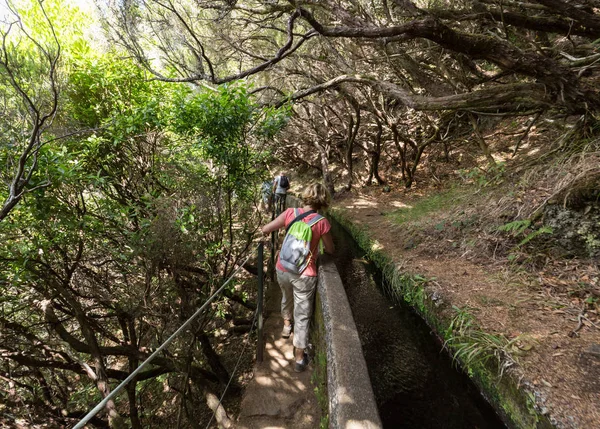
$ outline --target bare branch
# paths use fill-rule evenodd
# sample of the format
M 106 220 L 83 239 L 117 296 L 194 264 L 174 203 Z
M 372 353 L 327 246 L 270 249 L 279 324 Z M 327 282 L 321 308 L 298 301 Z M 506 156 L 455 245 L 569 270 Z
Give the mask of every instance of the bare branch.
M 20 97 L 30 113 L 31 128 L 28 141 L 18 157 L 15 171 L 8 189 L 8 196 L 0 209 L 0 221 L 2 221 L 19 202 L 26 193 L 48 185 L 40 184 L 29 190 L 28 186 L 37 168 L 39 152 L 43 145 L 41 137 L 44 132 L 51 124 L 57 112 L 58 107 L 59 93 L 57 82 L 57 68 L 61 53 L 61 47 L 55 32 L 54 27 L 45 10 L 42 1 L 38 0 L 38 3 L 56 46 L 54 53 L 47 49 L 27 31 L 19 15 L 14 8 L 10 8 L 15 18 L 15 22 L 9 25 L 7 30 L 1 32 L 2 40 L 2 46 L 0 52 L 0 69 L 5 72 L 12 88 Z M 45 112 L 43 98 L 38 102 L 28 93 L 24 84 L 20 82 L 18 75 L 21 65 L 16 62 L 16 58 L 8 45 L 8 36 L 15 23 L 23 35 L 32 42 L 48 65 L 48 70 L 46 78 L 49 82 L 51 90 L 49 106 Z
M 351 83 L 371 86 L 405 106 L 420 110 L 461 110 L 482 109 L 499 110 L 511 109 L 524 110 L 548 105 L 551 101 L 545 91 L 544 85 L 529 83 L 518 83 L 486 88 L 470 92 L 440 97 L 427 97 L 413 94 L 400 86 L 392 83 L 362 76 L 356 76 L 342 75 L 325 82 L 306 89 L 295 92 L 286 98 L 273 103 L 274 106 L 279 107 L 288 102 L 302 99 L 314 94 L 335 88 L 345 83 Z
M 260 64 L 235 74 L 219 77 L 205 51 L 204 45 L 188 22 L 170 1 L 166 4 L 155 0 L 155 3 L 174 14 L 178 22 L 182 25 L 186 32 L 192 39 L 198 48 L 201 56 L 210 69 L 208 74 L 203 71 L 180 78 L 171 77 L 166 75 L 155 68 L 147 57 L 138 41 L 138 37 L 134 34 L 133 25 L 127 21 L 126 17 L 122 17 L 121 31 L 113 27 L 121 42 L 138 60 L 143 66 L 159 80 L 167 82 L 191 82 L 206 81 L 217 85 L 242 79 L 266 70 L 291 55 L 308 40 L 318 34 L 312 29 L 298 36 L 294 32 L 295 21 L 300 17 L 299 12 L 293 11 L 288 19 L 286 28 L 287 40 L 271 58 L 263 60 Z M 299 36 L 299 40 L 295 42 L 294 38 Z M 254 58 L 261 58 L 261 55 Z
M 547 84 L 548 88 L 560 93 L 574 108 L 584 94 L 584 90 L 580 88 L 576 74 L 567 67 L 550 58 L 528 51 L 522 51 L 514 45 L 506 41 L 494 37 L 477 34 L 471 34 L 452 29 L 432 16 L 412 21 L 402 25 L 387 27 L 366 26 L 354 27 L 343 26 L 327 27 L 323 25 L 306 9 L 299 8 L 301 16 L 308 22 L 323 36 L 332 37 L 379 39 L 398 37 L 402 37 L 404 41 L 420 38 L 428 39 L 447 49 L 468 55 L 471 59 L 485 59 L 506 70 L 537 78 L 541 82 Z M 600 104 L 596 93 L 586 92 L 587 101 L 595 105 Z

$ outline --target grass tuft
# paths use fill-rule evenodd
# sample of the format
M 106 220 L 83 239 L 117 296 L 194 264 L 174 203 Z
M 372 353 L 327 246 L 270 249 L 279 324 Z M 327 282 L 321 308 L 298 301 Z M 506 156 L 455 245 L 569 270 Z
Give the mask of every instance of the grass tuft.
M 464 189 L 454 187 L 444 192 L 438 193 L 428 197 L 422 198 L 413 202 L 410 207 L 402 207 L 388 214 L 394 223 L 401 224 L 415 222 L 423 219 L 427 219 L 429 214 L 442 211 L 446 211 L 461 204 L 467 195 Z
M 505 370 L 517 364 L 517 360 L 513 355 L 521 338 L 520 336 L 510 340 L 501 334 L 494 334 L 482 331 L 477 324 L 469 308 L 452 307 L 456 313 L 444 333 L 445 341 L 444 346 L 451 350 L 454 363 L 460 363 L 463 367 L 468 368 L 480 366 L 484 367 L 493 359 L 498 367 L 500 378 Z

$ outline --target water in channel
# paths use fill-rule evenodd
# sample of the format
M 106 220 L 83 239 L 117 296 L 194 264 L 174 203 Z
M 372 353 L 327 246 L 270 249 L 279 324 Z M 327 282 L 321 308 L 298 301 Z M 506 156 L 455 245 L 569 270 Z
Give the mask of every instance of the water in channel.
M 491 406 L 482 397 L 466 375 L 453 368 L 451 360 L 445 352 L 441 351 L 441 345 L 424 321 L 406 305 L 396 303 L 382 292 L 376 270 L 364 258 L 364 254 L 352 238 L 340 225 L 332 221 L 332 230 L 336 246 L 336 264 L 345 287 L 361 341 L 373 388 L 384 428 L 439 429 L 506 428 Z

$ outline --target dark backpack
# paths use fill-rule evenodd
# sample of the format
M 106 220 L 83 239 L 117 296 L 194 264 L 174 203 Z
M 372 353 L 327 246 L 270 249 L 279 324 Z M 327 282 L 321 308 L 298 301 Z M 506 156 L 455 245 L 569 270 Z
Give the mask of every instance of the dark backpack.
M 290 187 L 289 181 L 287 177 L 282 175 L 279 179 L 279 186 L 282 188 L 286 189 Z

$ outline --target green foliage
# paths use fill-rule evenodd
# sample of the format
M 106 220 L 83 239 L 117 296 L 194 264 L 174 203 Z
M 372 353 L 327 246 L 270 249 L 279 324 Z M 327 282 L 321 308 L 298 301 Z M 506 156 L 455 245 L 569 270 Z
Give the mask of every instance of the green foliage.
M 12 352 L 45 362 L 49 359 L 44 349 L 61 356 L 80 356 L 73 348 L 60 339 L 54 325 L 48 324 L 43 308 L 52 308 L 63 325 L 78 341 L 85 341 L 83 324 L 87 324 L 101 347 L 124 346 L 146 350 L 155 347 L 204 301 L 216 285 L 220 285 L 249 247 L 261 219 L 256 214 L 254 193 L 265 174 L 265 164 L 270 155 L 261 145 L 285 125 L 290 109 L 259 109 L 243 85 L 222 86 L 214 90 L 162 83 L 149 79 L 132 61 L 118 58 L 120 54 L 91 52 L 86 43 L 74 44 L 64 63 L 66 85 L 54 123 L 57 139 L 49 134 L 37 155 L 37 169 L 30 180 L 32 187 L 48 182 L 51 186 L 35 189 L 0 227 L 0 277 L 2 317 L 8 317 L 11 328 L 3 329 L 2 348 L 11 343 Z M 89 408 L 100 396 L 97 386 L 69 370 L 55 369 L 51 365 L 40 369 L 43 378 L 52 381 L 51 392 L 68 412 Z M 68 426 L 73 422 L 67 419 L 49 420 L 42 409 L 34 409 L 41 399 L 40 377 L 25 375 L 20 380 L 32 389 L 19 389 L 18 395 L 27 406 L 14 414 L 29 420 L 30 414 L 55 426 Z M 6 164 L 22 140 L 26 111 L 13 102 L 11 117 L 0 119 L 0 131 L 10 139 L 0 147 L 0 160 Z M 164 393 L 162 380 L 148 380 L 137 385 L 138 400 L 145 402 L 145 409 L 161 409 Z M 175 340 L 166 359 L 173 359 L 173 365 L 188 349 L 189 338 Z M 22 81 L 45 87 L 34 67 L 22 73 Z M 232 307 L 226 300 L 215 303 L 215 317 L 226 318 Z M 0 83 L 0 94 L 6 104 L 14 101 L 4 81 Z M 232 283 L 230 290 L 248 300 L 249 292 Z M 207 366 L 201 351 L 194 351 L 194 365 Z M 138 345 L 130 344 L 130 330 L 138 331 Z M 109 367 L 119 358 L 109 354 L 104 357 Z M 7 368 L 16 368 L 20 364 L 7 360 Z M 14 326 L 30 330 L 27 337 Z M 32 61 L 36 58 L 30 53 L 22 59 Z M 80 307 L 84 318 L 74 317 Z M 81 353 L 82 359 L 89 359 L 89 353 Z M 209 320 L 205 330 L 214 328 Z
M 207 90 L 197 91 L 188 87 L 180 87 L 174 95 L 170 118 L 172 130 L 193 140 L 199 156 L 213 161 L 217 168 L 213 169 L 214 178 L 223 181 L 224 188 L 228 191 L 235 191 L 239 198 L 253 198 L 257 182 L 264 178 L 265 165 L 270 155 L 250 145 L 250 140 L 272 138 L 286 123 L 290 113 L 289 108 L 272 109 L 274 108 L 260 109 L 255 105 L 246 88 L 241 85 L 224 85 L 213 91 Z
M 502 334 L 491 334 L 480 329 L 476 324 L 473 316 L 469 308 L 460 308 L 452 306 L 456 314 L 448 326 L 445 332 L 445 346 L 449 347 L 452 352 L 454 361 L 459 362 L 466 368 L 485 366 L 492 359 L 494 358 L 500 369 L 500 375 L 509 367 L 516 363 L 512 352 L 518 339 L 507 340 Z
M 554 230 L 550 227 L 542 226 L 539 228 L 532 228 L 532 221 L 528 219 L 518 220 L 507 223 L 498 227 L 498 231 L 509 233 L 513 238 L 521 238 L 521 240 L 513 249 L 513 251 L 519 250 L 523 246 L 535 238 L 543 234 L 552 234 Z M 508 255 L 509 260 L 514 260 L 517 256 L 514 252 Z
M 458 170 L 459 177 L 464 181 L 468 183 L 473 183 L 480 187 L 484 187 L 492 185 L 497 185 L 502 182 L 502 177 L 506 170 L 506 162 L 498 162 L 498 163 L 488 166 L 487 171 L 478 167 L 467 170 L 465 169 Z
M 452 207 L 457 206 L 465 198 L 465 193 L 457 188 L 453 188 L 447 191 L 435 194 L 431 196 L 419 199 L 413 202 L 408 207 L 403 207 L 388 214 L 395 223 L 401 224 L 421 221 L 427 218 L 427 214 L 438 212 L 442 210 L 447 210 Z
M 386 286 L 390 295 L 396 299 L 401 299 L 411 306 L 417 309 L 422 313 L 426 311 L 426 304 L 427 295 L 424 288 L 428 281 L 432 280 L 419 275 L 411 275 L 407 273 L 400 273 L 391 266 L 390 267 L 390 271 L 386 270 Z
M 535 230 L 526 236 L 518 245 L 519 246 L 523 246 L 536 237 L 542 234 L 551 234 L 553 233 L 553 229 L 551 227 L 543 226 L 536 230 Z
M 197 138 L 202 145 L 206 147 L 207 153 L 219 157 L 225 157 L 217 146 L 232 144 L 245 137 L 247 123 L 251 120 L 253 113 L 253 107 L 246 89 L 242 86 L 235 86 L 223 85 L 214 91 L 206 90 L 196 91 L 186 86 L 180 87 L 174 100 L 173 127 L 175 131 Z
M 520 220 L 514 221 L 498 227 L 498 230 L 511 233 L 511 234 L 518 235 L 522 234 L 525 230 L 531 226 L 531 222 L 528 218 L 524 220 Z
M 181 87 L 175 95 L 172 113 L 172 127 L 174 131 L 194 140 L 201 156 L 214 162 L 217 167 L 214 171 L 214 179 L 224 180 L 224 186 L 229 192 L 234 189 L 243 194 L 249 184 L 256 184 L 256 179 L 252 180 L 253 176 L 259 173 L 254 167 L 257 163 L 261 165 L 256 153 L 250 149 L 249 143 L 246 139 L 249 127 L 254 118 L 254 107 L 245 88 L 241 86 L 222 86 L 216 91 L 203 90 L 198 92 L 186 87 Z
M 270 107 L 263 108 L 261 112 L 262 117 L 257 125 L 255 133 L 257 136 L 265 140 L 273 139 L 288 123 L 293 113 L 291 103 L 280 108 Z
M 0 146 L 0 162 L 7 167 L 0 172 L 0 178 L 4 184 L 12 183 L 16 186 L 9 190 L 6 184 L 0 190 L 0 199 L 9 211 L 13 201 L 19 202 L 28 192 L 50 185 L 52 178 L 44 174 L 54 167 L 45 162 L 53 162 L 53 157 L 48 155 L 44 146 L 53 141 L 64 131 L 61 94 L 74 53 L 90 50 L 83 31 L 89 18 L 78 9 L 61 0 L 50 0 L 42 2 L 25 0 L 8 3 L 2 11 L 7 16 L 0 25 L 3 42 L 0 51 L 0 104 L 3 110 L 0 116 L 0 132 L 2 139 Z
M 95 54 L 76 58 L 73 64 L 73 70 L 70 74 L 66 93 L 69 99 L 69 116 L 83 127 L 96 128 L 111 125 L 115 131 L 120 130 L 121 136 L 136 134 L 144 131 L 149 128 L 166 125 L 160 121 L 160 109 L 169 107 L 164 101 L 168 91 L 165 85 L 157 81 L 150 81 L 143 71 L 129 59 L 115 60 L 113 54 L 102 55 Z

